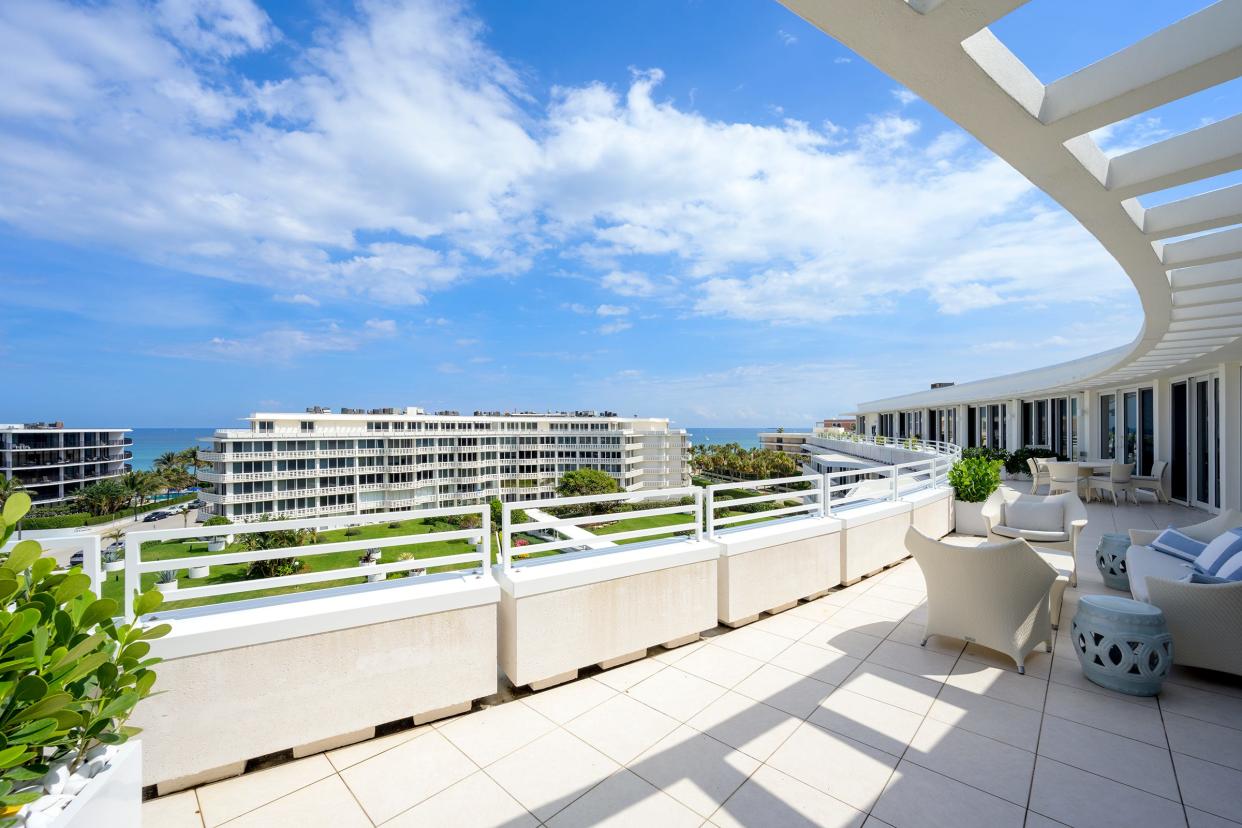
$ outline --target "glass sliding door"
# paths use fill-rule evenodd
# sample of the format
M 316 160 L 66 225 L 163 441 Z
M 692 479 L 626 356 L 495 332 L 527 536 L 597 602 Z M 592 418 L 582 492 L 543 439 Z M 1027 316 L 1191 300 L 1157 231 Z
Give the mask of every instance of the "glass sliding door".
M 1150 475 L 1155 457 L 1154 438 L 1155 431 L 1154 424 L 1154 393 L 1152 388 L 1147 388 L 1139 390 L 1139 418 L 1140 436 L 1138 474 Z
M 1099 396 L 1100 426 L 1100 457 L 1106 459 L 1115 458 L 1116 414 L 1116 396 L 1112 394 Z
M 1171 402 L 1172 420 L 1171 424 L 1172 450 L 1170 461 L 1171 471 L 1171 498 L 1184 502 L 1189 502 L 1189 430 L 1189 403 L 1187 382 L 1180 382 L 1172 384 L 1172 398 Z
M 1078 416 L 1078 400 L 1076 396 L 1069 399 L 1069 451 L 1066 453 L 1071 461 L 1076 461 L 1079 459 Z
M 1205 505 L 1211 501 L 1211 469 L 1212 421 L 1210 403 L 1210 387 L 1208 379 L 1195 381 L 1194 469 L 1195 473 L 1195 501 Z
M 1138 435 L 1138 413 L 1137 394 L 1133 392 L 1126 392 L 1123 396 L 1123 463 L 1137 463 Z

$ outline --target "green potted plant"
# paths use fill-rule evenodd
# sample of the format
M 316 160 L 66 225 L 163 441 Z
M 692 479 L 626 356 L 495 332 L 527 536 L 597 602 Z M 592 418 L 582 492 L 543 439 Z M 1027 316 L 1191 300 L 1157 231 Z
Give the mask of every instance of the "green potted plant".
M 971 456 L 957 461 L 948 472 L 948 480 L 954 491 L 955 530 L 962 534 L 986 536 L 986 526 L 981 514 L 984 502 L 1000 486 L 1000 472 L 1003 462 L 980 456 Z
M 32 539 L 8 545 L 15 526 L 30 508 L 29 496 L 21 493 L 9 497 L 0 516 L 0 632 L 0 826 L 46 825 L 64 828 L 140 823 L 140 745 L 129 740 L 139 731 L 125 724 L 137 704 L 151 692 L 156 679 L 149 641 L 167 634 L 170 626 L 119 623 L 117 602 L 91 593 L 89 577 L 79 567 L 57 572 L 57 563 Z M 140 616 L 159 608 L 163 596 L 153 591 L 136 597 L 136 610 Z
M 219 535 L 217 536 L 211 536 L 208 540 L 208 552 L 220 552 L 224 551 L 229 542 L 229 535 Z M 228 525 L 232 523 L 227 517 L 216 515 L 206 520 L 203 525 L 209 527 Z

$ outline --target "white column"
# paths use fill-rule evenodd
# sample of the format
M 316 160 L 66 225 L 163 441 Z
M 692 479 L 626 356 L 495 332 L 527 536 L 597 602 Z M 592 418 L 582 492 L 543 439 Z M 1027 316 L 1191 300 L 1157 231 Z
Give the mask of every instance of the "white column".
M 1087 458 L 1094 458 L 1098 456 L 1098 437 L 1095 433 L 1094 416 L 1096 405 L 1096 395 L 1089 389 L 1082 391 L 1079 409 L 1080 413 L 1079 422 L 1079 451 L 1085 454 Z
M 1242 470 L 1239 466 L 1241 436 L 1239 430 L 1242 424 L 1240 389 L 1240 371 L 1242 367 L 1239 363 L 1220 364 L 1220 397 L 1218 401 L 1220 445 L 1220 504 L 1222 509 L 1242 507 Z
M 1021 400 L 1011 399 L 1006 402 L 1006 426 L 1005 445 L 1007 450 L 1011 452 L 1023 447 L 1021 443 Z

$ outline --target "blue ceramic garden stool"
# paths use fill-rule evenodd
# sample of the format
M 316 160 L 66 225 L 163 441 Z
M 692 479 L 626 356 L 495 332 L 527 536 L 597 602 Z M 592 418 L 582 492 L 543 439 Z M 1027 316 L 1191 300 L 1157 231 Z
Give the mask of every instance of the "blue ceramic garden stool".
M 1102 575 L 1105 585 L 1112 589 L 1128 593 L 1130 589 L 1126 564 L 1126 553 L 1130 544 L 1128 535 L 1110 533 L 1104 535 L 1098 545 L 1095 556 L 1097 567 Z
M 1104 595 L 1082 595 L 1079 600 L 1077 612 L 1073 620 L 1071 633 L 1085 677 L 1097 685 L 1131 695 L 1150 696 L 1158 694 L 1172 663 L 1172 640 L 1162 611 L 1152 605 L 1130 599 Z

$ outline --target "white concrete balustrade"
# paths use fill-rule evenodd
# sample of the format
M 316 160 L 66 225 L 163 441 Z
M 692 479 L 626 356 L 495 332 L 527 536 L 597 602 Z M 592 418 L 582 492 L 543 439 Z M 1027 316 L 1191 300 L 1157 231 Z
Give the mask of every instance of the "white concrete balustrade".
M 585 667 L 610 667 L 643 657 L 652 646 L 684 647 L 721 622 L 739 627 L 906 558 L 903 536 L 910 523 L 937 537 L 951 530 L 951 496 L 932 459 L 868 470 L 869 478 L 808 475 L 773 480 L 541 501 L 543 509 L 625 503 L 627 511 L 560 517 L 539 511 L 525 524 L 512 522 L 520 503 L 504 505 L 497 562 L 490 560 L 490 510 L 477 506 L 130 533 L 126 540 L 126 614 L 133 614 L 133 595 L 144 573 L 451 541 L 465 542 L 469 552 L 283 576 L 171 589 L 167 601 L 210 600 L 284 587 L 304 587 L 361 576 L 415 576 L 185 609 L 160 610 L 148 620 L 170 622 L 173 632 L 154 643 L 153 653 L 166 659 L 159 670 L 162 694 L 144 703 L 134 723 L 144 728 L 144 782 L 164 793 L 241 773 L 249 760 L 286 750 L 300 756 L 370 738 L 377 727 L 405 719 L 421 722 L 469 709 L 473 701 L 497 692 L 498 665 L 514 686 L 546 687 L 571 680 Z M 143 558 L 142 543 L 293 529 L 316 529 L 463 514 L 477 515 L 477 528 L 321 543 L 284 549 L 198 554 L 155 560 Z M 721 492 L 740 487 L 756 493 L 724 500 Z M 736 513 L 738 507 L 773 506 L 765 511 Z M 642 524 L 633 528 L 606 526 L 628 519 Z M 516 545 L 522 534 L 535 541 Z

